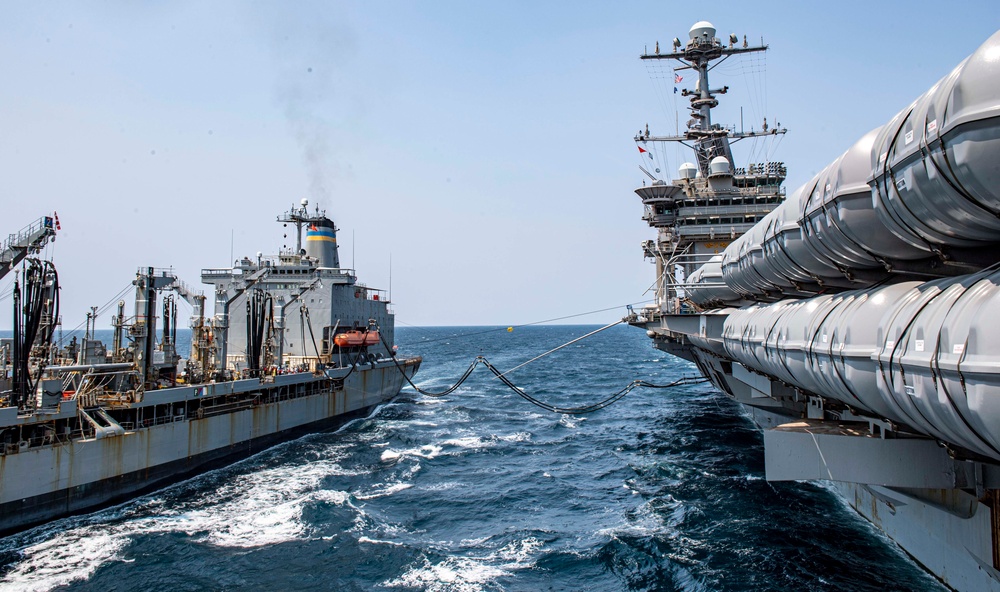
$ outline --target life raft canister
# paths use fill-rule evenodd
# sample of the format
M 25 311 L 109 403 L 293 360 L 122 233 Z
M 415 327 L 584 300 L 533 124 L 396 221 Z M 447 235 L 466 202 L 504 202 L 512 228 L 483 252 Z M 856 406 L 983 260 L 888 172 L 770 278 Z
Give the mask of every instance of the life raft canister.
M 334 343 L 340 347 L 347 347 L 368 346 L 378 344 L 380 340 L 380 336 L 378 331 L 370 331 L 366 333 L 361 331 L 348 331 L 348 332 L 336 334 L 334 338 Z

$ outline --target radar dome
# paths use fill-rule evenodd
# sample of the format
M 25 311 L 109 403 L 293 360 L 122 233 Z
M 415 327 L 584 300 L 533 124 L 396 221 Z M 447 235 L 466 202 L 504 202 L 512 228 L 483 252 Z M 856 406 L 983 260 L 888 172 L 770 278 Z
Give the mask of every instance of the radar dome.
M 307 198 L 303 198 L 300 203 L 301 203 L 301 205 L 304 209 L 307 205 L 308 206 L 309 201 Z
M 699 21 L 692 26 L 689 32 L 690 39 L 702 39 L 710 41 L 714 39 L 716 34 L 716 29 L 709 21 Z
M 691 179 L 696 177 L 697 172 L 697 168 L 694 164 L 689 162 L 684 162 L 679 168 L 679 177 L 683 179 Z
M 719 156 L 712 159 L 709 165 L 709 173 L 711 176 L 722 175 L 731 175 L 730 163 L 729 163 L 728 159 L 722 156 Z

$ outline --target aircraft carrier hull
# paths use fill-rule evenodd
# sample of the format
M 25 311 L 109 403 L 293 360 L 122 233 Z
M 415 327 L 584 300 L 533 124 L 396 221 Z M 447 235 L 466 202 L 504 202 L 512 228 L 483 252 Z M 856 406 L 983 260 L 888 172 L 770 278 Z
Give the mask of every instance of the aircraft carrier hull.
M 989 504 L 979 501 L 974 495 L 958 490 L 933 489 L 921 490 L 824 480 L 817 480 L 840 496 L 847 505 L 867 520 L 928 571 L 952 589 L 1000 592 L 1000 573 L 989 564 L 993 553 L 993 535 L 999 517 Z M 757 426 L 765 431 L 786 423 L 790 418 L 743 404 L 744 410 Z
M 694 362 L 714 386 L 745 407 L 763 431 L 765 470 L 768 481 L 820 481 L 829 483 L 854 508 L 947 585 L 960 591 L 1000 590 L 1000 346 L 992 327 L 1000 310 L 1000 102 L 1000 30 L 889 122 L 864 135 L 849 149 L 759 219 L 745 233 L 733 225 L 729 243 L 698 255 L 699 242 L 676 240 L 679 230 L 692 231 L 691 221 L 675 227 L 663 216 L 678 209 L 664 197 L 644 198 L 650 225 L 658 229 L 657 242 L 643 246 L 657 261 L 657 303 L 629 316 L 631 324 L 644 328 L 657 348 Z M 699 83 L 691 97 L 692 118 L 685 140 L 694 140 L 699 165 L 682 164 L 674 181 L 654 180 L 659 197 L 684 190 L 687 200 L 722 208 L 747 188 L 743 174 L 733 173 L 726 129 L 710 126 L 710 108 L 718 103 L 706 79 L 712 59 L 764 49 L 722 44 L 710 23 L 699 22 L 683 50 L 675 39 L 675 52 L 642 59 L 675 59 L 699 69 Z M 711 230 L 711 218 L 693 221 Z M 758 187 L 755 200 L 770 195 Z M 656 140 L 643 133 L 636 142 Z
M 908 495 L 896 489 L 839 482 L 829 482 L 830 486 L 842 496 L 852 508 L 899 545 L 903 550 L 948 586 L 957 590 L 1000 591 L 1000 574 L 988 563 L 991 553 L 993 525 L 996 519 L 992 509 L 971 495 L 960 492 L 937 492 L 941 497 L 940 502 L 932 502 Z
M 792 389 L 702 346 L 717 345 L 710 332 L 723 315 L 668 316 L 645 325 L 657 348 L 693 362 L 714 385 L 741 405 L 750 419 L 764 432 L 765 471 L 769 480 L 805 480 L 821 482 L 937 578 L 954 590 L 1000 592 L 1000 573 L 993 565 L 1000 535 L 1000 505 L 994 492 L 998 478 L 994 465 L 955 460 L 932 439 L 917 438 L 888 440 L 862 436 L 863 428 L 842 433 L 831 431 L 827 421 L 803 419 L 824 413 Z M 971 475 L 972 483 L 962 483 L 963 475 Z M 691 328 L 705 326 L 705 334 Z

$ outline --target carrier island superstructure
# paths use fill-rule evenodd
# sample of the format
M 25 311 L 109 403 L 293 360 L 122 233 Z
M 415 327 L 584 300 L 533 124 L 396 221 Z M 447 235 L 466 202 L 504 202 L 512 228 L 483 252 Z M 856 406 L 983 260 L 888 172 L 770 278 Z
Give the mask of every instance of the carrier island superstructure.
M 641 133 L 636 142 L 682 141 L 694 149 L 697 162 L 681 164 L 677 180 L 659 180 L 636 191 L 646 206 L 646 219 L 659 232 L 657 241 L 644 243 L 645 255 L 657 258 L 657 303 L 629 317 L 632 324 L 646 329 L 655 347 L 693 362 L 715 387 L 743 405 L 763 431 L 766 477 L 770 480 L 826 480 L 839 490 L 851 505 L 947 585 L 958 590 L 1000 590 L 1000 330 L 1000 71 L 1000 32 L 886 124 L 866 134 L 808 182 L 786 196 L 780 185 L 786 170 L 779 162 L 753 166 L 754 172 L 734 169 L 729 144 L 734 132 L 711 122 L 711 113 L 724 89 L 710 89 L 707 76 L 713 63 L 739 52 L 760 51 L 732 36 L 723 44 L 711 23 L 698 22 L 685 43 L 675 38 L 673 51 L 641 58 L 673 60 L 699 75 L 691 100 L 692 119 L 684 136 L 660 138 Z
M 0 342 L 0 531 L 8 532 L 64 515 L 111 503 L 309 432 L 332 428 L 393 398 L 420 366 L 420 357 L 397 355 L 393 340 L 394 319 L 386 293 L 358 283 L 354 270 L 340 267 L 334 222 L 304 200 L 277 219 L 294 230 L 295 245 L 272 257 L 240 258 L 231 268 L 202 270 L 202 281 L 212 287 L 215 315 L 205 317 L 206 296 L 190 288 L 170 270 L 143 268 L 135 276 L 134 314 L 127 316 L 125 301 L 119 301 L 112 322 L 115 334 L 110 345 L 95 340 L 96 312 L 88 314 L 86 335 L 60 347 L 52 341 L 60 318 L 58 274 L 51 262 L 30 257 L 57 233 L 58 221 L 49 216 L 10 238 L 0 251 L 0 276 L 24 260 L 14 287 L 14 337 Z M 177 306 L 181 298 L 192 308 L 190 357 L 183 361 L 177 353 Z

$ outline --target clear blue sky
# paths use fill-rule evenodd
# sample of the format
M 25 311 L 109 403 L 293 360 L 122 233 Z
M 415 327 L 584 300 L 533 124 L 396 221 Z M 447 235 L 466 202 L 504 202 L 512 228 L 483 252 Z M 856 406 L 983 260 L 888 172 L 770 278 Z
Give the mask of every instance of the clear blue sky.
M 130 282 L 139 266 L 173 267 L 190 285 L 198 284 L 201 267 L 229 267 L 231 236 L 236 256 L 273 253 L 285 242 L 275 216 L 304 197 L 321 204 L 340 226 L 341 258 L 369 285 L 388 288 L 392 259 L 392 293 L 398 320 L 411 325 L 519 324 L 641 301 L 655 271 L 641 256 L 640 242 L 653 237 L 632 189 L 643 182 L 632 134 L 648 122 L 654 134 L 673 129 L 639 54 L 686 32 L 696 20 L 711 20 L 722 38 L 733 32 L 767 42 L 767 113 L 790 129 L 776 156 L 788 163 L 789 190 L 806 181 L 864 133 L 888 120 L 1000 28 L 996 1 L 960 2 L 510 2 L 0 2 L 0 235 L 14 232 L 46 212 L 58 211 L 63 230 L 49 252 L 61 271 L 65 327 L 82 322 L 88 306 L 104 304 Z M 10 329 L 9 277 L 1 282 L 0 329 Z M 597 323 L 621 317 L 620 309 L 576 320 Z M 740 80 L 718 80 L 737 88 Z

